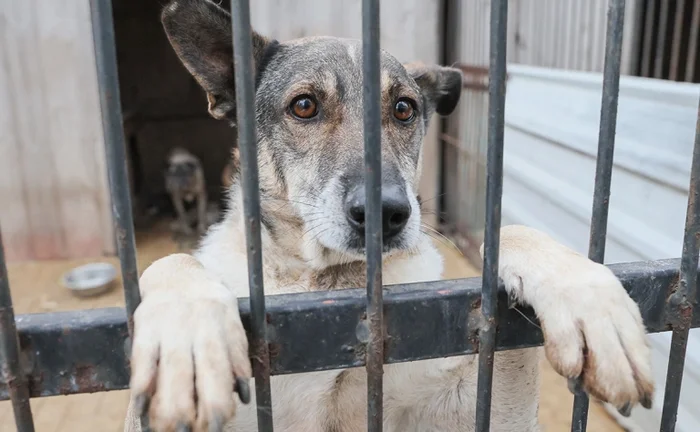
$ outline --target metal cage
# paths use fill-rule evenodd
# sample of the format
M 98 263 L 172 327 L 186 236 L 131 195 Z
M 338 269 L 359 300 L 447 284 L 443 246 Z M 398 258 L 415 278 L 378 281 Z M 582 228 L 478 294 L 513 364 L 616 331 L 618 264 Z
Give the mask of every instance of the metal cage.
M 238 109 L 238 137 L 241 154 L 251 299 L 240 301 L 241 314 L 251 342 L 258 408 L 258 430 L 273 431 L 270 375 L 364 366 L 368 375 L 368 431 L 382 431 L 382 364 L 389 363 L 479 353 L 476 431 L 489 431 L 494 351 L 537 346 L 543 342 L 540 329 L 522 324 L 535 316 L 529 308 L 523 316 L 510 309 L 497 275 L 502 186 L 506 59 L 507 0 L 491 0 L 488 137 L 484 278 L 412 284 L 382 289 L 380 200 L 381 190 L 380 135 L 379 0 L 362 0 L 366 192 L 368 197 L 367 238 L 367 289 L 264 297 L 257 167 L 249 0 L 232 1 L 237 104 L 248 109 Z M 21 432 L 34 431 L 29 399 L 35 397 L 125 389 L 129 381 L 129 334 L 133 326 L 132 315 L 140 301 L 133 226 L 128 189 L 111 4 L 110 0 L 90 0 L 115 229 L 127 307 L 14 316 L 5 262 L 0 247 L 0 400 L 12 399 L 17 429 Z M 639 305 L 649 332 L 673 331 L 673 335 L 660 431 L 674 431 L 689 330 L 700 322 L 692 313 L 695 307 L 700 229 L 700 119 L 694 146 L 682 259 L 628 263 L 609 266 Z M 593 261 L 603 262 L 615 136 L 625 0 L 610 0 L 608 11 L 603 89 L 589 256 Z M 588 401 L 585 393 L 576 395 L 573 413 L 572 431 L 586 431 Z M 413 332 L 415 321 L 427 323 L 431 331 Z M 324 343 L 304 344 L 305 337 Z

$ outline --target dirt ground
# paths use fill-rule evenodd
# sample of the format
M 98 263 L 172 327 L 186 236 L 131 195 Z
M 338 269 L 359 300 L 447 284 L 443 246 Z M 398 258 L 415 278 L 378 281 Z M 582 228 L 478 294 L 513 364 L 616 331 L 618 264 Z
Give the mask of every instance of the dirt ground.
M 96 260 L 73 260 L 18 263 L 8 265 L 12 294 L 16 313 L 20 314 L 119 306 L 123 306 L 123 296 L 118 282 L 117 288 L 99 297 L 91 299 L 77 298 L 59 285 L 59 279 L 65 271 L 75 266 Z M 123 430 L 123 422 L 128 402 L 128 391 L 112 391 L 114 392 L 32 399 L 31 404 L 37 432 L 115 432 Z M 543 371 L 540 410 L 539 416 L 544 432 L 570 431 L 571 409 L 573 398 L 566 386 L 566 381 L 552 370 L 545 361 L 542 366 Z M 170 233 L 163 228 L 152 232 L 137 235 L 139 269 L 143 270 L 148 264 L 160 257 L 173 252 L 186 250 L 193 245 L 188 242 L 175 241 Z M 477 276 L 479 272 L 454 249 L 444 244 L 439 244 L 446 258 L 445 279 Z M 596 432 L 623 432 L 599 405 L 592 403 L 589 417 L 588 430 Z M 0 402 L 0 432 L 16 432 L 10 402 Z M 118 266 L 118 260 L 114 258 L 99 258 L 99 261 L 111 262 Z

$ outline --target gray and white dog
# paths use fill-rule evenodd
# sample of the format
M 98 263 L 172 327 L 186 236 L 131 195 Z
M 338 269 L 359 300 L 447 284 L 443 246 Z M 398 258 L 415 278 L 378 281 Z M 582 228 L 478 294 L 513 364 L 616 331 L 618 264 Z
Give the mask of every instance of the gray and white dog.
M 196 219 L 198 233 L 204 233 L 207 226 L 207 196 L 205 178 L 202 164 L 198 158 L 183 148 L 176 147 L 169 154 L 164 176 L 166 189 L 171 198 L 177 217 L 176 228 L 186 234 L 192 234 L 191 219 L 185 207 L 186 203 L 196 203 Z
M 362 58 L 360 41 L 325 37 L 306 38 L 280 43 L 253 32 L 253 45 L 265 291 L 267 295 L 365 286 Z M 144 412 L 155 431 L 256 431 L 256 408 L 248 402 L 251 367 L 247 341 L 236 300 L 249 294 L 240 176 L 236 173 L 228 190 L 230 207 L 223 221 L 211 227 L 194 254 L 174 254 L 155 261 L 140 277 L 142 302 L 135 312 L 131 386 L 132 398 L 125 426 L 127 431 L 141 430 L 136 419 Z M 621 409 L 640 403 L 649 408 L 654 389 L 649 350 L 639 309 L 610 270 L 563 246 L 544 233 L 524 226 L 505 226 L 501 231 L 499 274 L 512 298 L 535 308 L 545 337 L 544 347 L 500 352 L 495 355 L 491 430 L 499 432 L 538 432 L 539 360 L 543 350 L 554 369 L 567 378 L 577 379 L 588 393 Z M 423 139 L 432 114 L 449 115 L 460 99 L 462 76 L 458 69 L 418 64 L 403 65 L 388 53 L 381 52 L 383 277 L 387 285 L 440 279 L 444 262 L 428 235 L 421 233 L 417 188 L 420 177 Z M 474 356 L 458 356 L 384 366 L 384 430 L 391 432 L 449 432 L 474 430 L 478 368 Z M 230 14 L 208 0 L 176 0 L 164 8 L 162 19 L 168 37 L 179 58 L 207 93 L 210 114 L 232 123 L 236 112 Z M 366 430 L 366 374 L 362 368 L 272 377 L 272 396 L 275 430 L 286 432 L 358 432 Z

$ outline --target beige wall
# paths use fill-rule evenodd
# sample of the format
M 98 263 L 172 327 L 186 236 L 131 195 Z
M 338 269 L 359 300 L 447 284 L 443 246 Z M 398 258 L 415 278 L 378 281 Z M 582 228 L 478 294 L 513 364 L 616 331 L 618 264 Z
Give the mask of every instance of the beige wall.
M 114 252 L 113 245 L 104 153 L 88 2 L 71 0 L 0 0 L 0 222 L 8 260 L 44 259 L 91 256 Z

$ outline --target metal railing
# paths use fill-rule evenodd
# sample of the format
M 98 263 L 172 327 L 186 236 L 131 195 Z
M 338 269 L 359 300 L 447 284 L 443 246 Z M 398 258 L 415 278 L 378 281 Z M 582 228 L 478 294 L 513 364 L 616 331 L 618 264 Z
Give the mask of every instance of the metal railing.
M 273 431 L 270 375 L 366 366 L 368 377 L 368 431 L 382 431 L 382 364 L 456 355 L 479 354 L 476 431 L 489 431 L 494 351 L 542 345 L 541 329 L 523 324 L 536 318 L 531 308 L 522 313 L 509 309 L 506 292 L 498 285 L 498 252 L 502 187 L 506 62 L 507 0 L 491 1 L 491 41 L 490 45 L 487 210 L 483 280 L 478 278 L 400 285 L 382 289 L 380 201 L 381 196 L 379 49 L 379 0 L 362 0 L 366 192 L 368 197 L 367 240 L 367 291 L 349 290 L 264 297 L 257 168 L 251 31 L 248 0 L 232 1 L 237 104 L 248 108 L 237 110 L 251 298 L 240 300 L 240 312 L 251 342 L 255 382 L 259 431 Z M 116 236 L 126 299 L 126 310 L 117 308 L 14 316 L 4 258 L 0 251 L 0 400 L 11 399 L 19 432 L 34 431 L 29 398 L 128 388 L 130 340 L 133 313 L 140 301 L 134 237 L 126 172 L 111 4 L 110 0 L 90 0 Z M 699 118 L 693 155 L 686 225 L 681 259 L 610 265 L 633 299 L 639 304 L 648 332 L 673 331 L 661 431 L 674 431 L 689 328 L 700 326 L 700 319 L 693 316 L 696 296 L 700 218 L 700 122 Z M 604 254 L 617 110 L 624 0 L 611 0 L 609 7 L 601 117 L 589 257 L 602 263 Z M 586 431 L 588 400 L 584 393 L 576 394 L 571 430 Z M 425 323 L 434 331 L 413 332 L 415 322 Z

